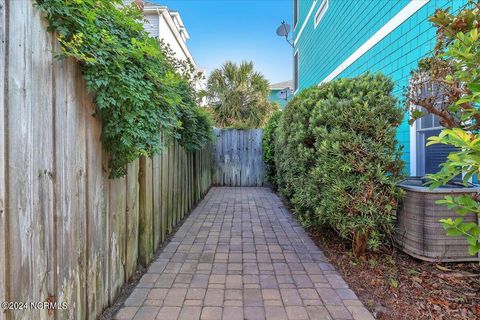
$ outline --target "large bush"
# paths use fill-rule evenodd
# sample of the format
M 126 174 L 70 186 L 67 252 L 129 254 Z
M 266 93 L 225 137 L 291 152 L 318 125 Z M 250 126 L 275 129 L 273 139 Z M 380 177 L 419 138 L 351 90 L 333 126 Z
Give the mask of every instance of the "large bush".
M 322 97 L 325 87 L 320 88 L 316 87 L 302 91 L 289 102 L 284 111 L 280 122 L 276 131 L 275 152 L 275 159 L 277 175 L 277 182 L 280 193 L 286 197 L 292 205 L 293 210 L 302 221 L 307 222 L 312 215 L 317 201 L 318 189 L 315 184 L 311 185 L 310 173 L 315 164 L 315 153 L 313 136 L 309 124 L 311 114 L 316 104 Z
M 392 96 L 393 82 L 384 76 L 367 74 L 356 78 L 337 80 L 305 90 L 288 104 L 277 130 L 276 150 L 279 189 L 291 202 L 295 211 L 303 222 L 312 225 L 325 225 L 336 230 L 342 238 L 352 240 L 354 252 L 359 255 L 368 247 L 375 250 L 393 230 L 393 214 L 400 196 L 400 192 L 395 185 L 402 177 L 403 166 L 396 138 L 396 129 L 401 122 L 404 113 L 397 106 L 396 99 Z
M 277 110 L 271 117 L 268 121 L 263 131 L 262 147 L 263 151 L 263 158 L 265 165 L 266 174 L 266 179 L 275 186 L 277 185 L 276 169 L 275 164 L 275 147 L 276 129 L 280 120 L 282 116 L 282 112 Z

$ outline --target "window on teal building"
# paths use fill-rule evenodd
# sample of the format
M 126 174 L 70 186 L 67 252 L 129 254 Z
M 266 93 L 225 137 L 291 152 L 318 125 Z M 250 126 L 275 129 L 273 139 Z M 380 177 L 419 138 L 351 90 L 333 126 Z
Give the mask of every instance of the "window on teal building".
M 427 147 L 426 145 L 429 137 L 436 136 L 440 133 L 443 128 L 439 123 L 438 117 L 434 115 L 429 114 L 416 121 L 418 121 L 416 128 L 416 135 L 417 141 L 416 145 L 417 151 L 417 158 L 416 162 L 417 168 L 417 176 L 423 176 L 426 174 L 437 173 L 440 169 L 440 164 L 446 160 L 450 152 L 455 151 L 454 147 L 441 144 L 432 145 Z
M 416 175 L 421 176 L 438 172 L 441 169 L 440 164 L 446 161 L 449 153 L 455 151 L 454 147 L 442 144 L 438 144 L 427 146 L 428 138 L 439 135 L 443 128 L 440 123 L 439 117 L 433 114 L 427 113 L 420 107 L 417 108 L 426 113 L 426 114 L 415 122 L 412 128 L 415 132 L 413 147 L 417 149 L 412 152 L 415 156 L 412 160 L 412 165 L 416 165 Z M 433 84 L 427 79 L 422 85 L 423 88 L 417 93 L 420 99 L 434 99 L 437 110 L 445 107 L 444 97 L 445 96 L 441 88 L 438 84 Z
M 315 28 L 316 28 L 318 24 L 319 24 L 328 8 L 328 0 L 323 0 L 316 13 L 314 19 L 314 24 Z

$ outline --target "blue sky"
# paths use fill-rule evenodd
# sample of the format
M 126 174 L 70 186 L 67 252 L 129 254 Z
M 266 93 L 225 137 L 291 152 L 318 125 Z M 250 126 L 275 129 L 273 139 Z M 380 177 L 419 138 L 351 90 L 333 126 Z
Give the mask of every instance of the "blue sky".
M 255 69 L 263 74 L 272 83 L 288 80 L 292 79 L 292 49 L 286 41 L 276 35 L 275 30 L 283 19 L 291 25 L 292 15 L 292 0 L 157 0 L 152 2 L 167 6 L 171 9 L 179 11 L 191 38 L 188 44 L 194 58 L 199 66 L 206 69 L 207 73 L 218 67 L 227 60 L 239 62 L 243 60 L 252 60 L 255 64 Z

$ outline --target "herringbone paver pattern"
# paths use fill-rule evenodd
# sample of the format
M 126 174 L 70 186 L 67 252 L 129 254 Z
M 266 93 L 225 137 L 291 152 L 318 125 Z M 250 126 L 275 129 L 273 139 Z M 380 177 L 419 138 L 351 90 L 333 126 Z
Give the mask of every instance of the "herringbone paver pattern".
M 210 191 L 177 232 L 173 238 L 150 268 L 116 315 L 114 319 L 162 319 L 217 319 L 238 320 L 270 319 L 274 320 L 289 319 L 373 319 L 354 293 L 328 262 L 321 251 L 306 234 L 275 194 L 267 188 L 242 188 L 214 187 Z

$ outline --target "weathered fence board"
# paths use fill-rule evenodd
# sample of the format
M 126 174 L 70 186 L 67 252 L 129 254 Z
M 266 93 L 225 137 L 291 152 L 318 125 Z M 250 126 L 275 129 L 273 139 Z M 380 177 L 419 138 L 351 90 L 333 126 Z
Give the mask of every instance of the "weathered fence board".
M 175 208 L 181 208 L 182 206 L 182 200 L 180 196 L 180 187 L 182 171 L 181 168 L 181 163 L 182 159 L 180 156 L 180 150 L 179 146 L 177 142 L 175 142 L 175 158 L 179 160 L 175 162 L 175 170 L 173 171 L 175 179 L 175 183 L 174 188 L 175 188 L 174 199 L 175 200 L 174 205 Z M 172 213 L 174 214 L 173 223 L 175 226 L 180 220 L 180 213 L 179 215 L 176 211 L 176 210 Z
M 161 159 L 162 163 L 161 168 L 162 175 L 161 176 L 161 192 L 160 201 L 162 217 L 161 221 L 162 227 L 162 236 L 161 241 L 164 241 L 168 232 L 168 226 L 167 228 L 168 220 L 167 218 L 168 214 L 168 206 L 169 184 L 169 173 L 168 168 L 169 162 L 168 160 L 170 155 L 166 152 L 162 152 Z M 164 141 L 167 139 L 163 136 Z
M 109 303 L 113 302 L 118 293 L 119 290 L 125 279 L 124 266 L 123 262 L 125 255 L 126 244 L 124 240 L 125 232 L 125 224 L 127 203 L 126 194 L 127 187 L 126 184 L 126 178 L 117 178 L 119 179 L 110 180 L 109 197 L 108 228 L 108 234 L 109 252 L 108 250 L 109 264 Z
M 53 316 L 46 310 L 0 311 L 0 320 L 33 319 L 95 319 L 115 298 L 121 287 L 133 274 L 139 262 L 145 265 L 169 233 L 209 188 L 211 181 L 211 148 L 188 153 L 171 138 L 163 137 L 167 144 L 165 152 L 150 159 L 140 159 L 128 165 L 126 178 L 112 180 L 108 178 L 108 154 L 103 150 L 101 142 L 101 122 L 92 116 L 95 112 L 95 106 L 87 91 L 78 64 L 70 59 L 60 61 L 53 58 L 60 48 L 54 37 L 46 31 L 46 26 L 32 0 L 18 1 L 0 0 L 0 260 L 0 301 L 35 301 L 66 302 L 68 307 L 64 310 L 55 310 Z
M 154 250 L 153 237 L 153 202 L 152 195 L 153 197 L 152 172 L 152 160 L 143 156 L 140 160 L 140 170 L 139 181 L 140 185 L 139 224 L 139 261 L 142 265 L 146 266 L 153 255 Z
M 173 224 L 174 200 L 175 183 L 174 178 L 174 171 L 177 169 L 174 167 L 175 163 L 175 147 L 171 139 L 168 149 L 168 170 L 169 180 L 168 184 L 170 187 L 168 194 L 168 211 L 167 216 L 168 224 L 168 228 L 167 232 L 169 233 L 172 231 L 174 223 Z
M 59 317 L 79 318 L 85 315 L 86 281 L 86 272 L 84 262 L 86 258 L 86 221 L 85 217 L 86 183 L 85 177 L 86 167 L 85 110 L 83 106 L 82 86 L 78 83 L 81 78 L 80 71 L 74 62 L 70 60 L 60 61 L 61 66 L 55 83 L 62 87 L 56 96 L 57 100 L 54 121 L 56 148 L 56 201 L 57 221 L 56 225 L 57 235 L 56 242 L 57 250 L 57 263 L 63 267 L 57 269 L 57 292 L 54 296 L 60 301 L 69 301 L 72 308 L 65 310 L 58 310 Z M 72 79 L 66 79 L 64 75 L 71 75 Z
M 105 253 L 109 252 L 107 230 L 108 232 L 108 200 L 105 196 L 108 186 L 107 173 L 103 170 L 103 166 L 106 159 L 100 142 L 101 128 L 101 123 L 98 121 L 90 121 L 91 116 L 95 111 L 95 106 L 87 96 L 85 100 L 86 106 L 86 116 L 87 162 L 87 197 L 86 202 L 87 210 L 86 214 L 87 222 L 87 239 L 97 239 L 97 241 L 92 241 L 87 248 L 87 308 L 87 318 L 93 318 L 108 305 L 108 283 L 103 282 L 103 279 L 108 279 L 108 262 Z
M 262 157 L 262 148 L 261 144 L 263 133 L 262 129 L 239 130 L 231 129 L 221 129 L 215 128 L 216 141 L 214 147 L 214 153 L 213 184 L 217 185 L 238 186 L 261 186 L 264 182 L 264 165 Z
M 35 273 L 40 272 L 47 274 L 44 280 L 34 280 L 33 301 L 41 301 L 42 297 L 47 297 L 49 292 L 54 292 L 54 281 L 51 256 L 53 255 L 54 238 L 43 237 L 43 234 L 53 234 L 54 218 L 52 214 L 54 207 L 53 195 L 54 189 L 54 182 L 50 173 L 54 171 L 53 152 L 53 130 L 43 124 L 50 122 L 53 116 L 52 95 L 43 95 L 43 91 L 53 91 L 51 64 L 53 60 L 52 54 L 49 49 L 52 38 L 51 34 L 46 33 L 35 23 L 30 23 L 29 28 L 29 36 L 31 40 L 31 53 L 27 61 L 30 65 L 28 69 L 27 80 L 31 82 L 32 97 L 31 106 L 33 126 L 32 139 L 32 150 L 33 172 L 38 174 L 37 179 L 32 179 L 33 201 L 33 226 L 38 232 L 32 235 L 32 254 L 35 265 L 32 266 Z M 39 310 L 39 319 L 47 319 L 49 313 L 45 310 Z M 32 21 L 40 20 L 39 13 L 32 9 Z
M 9 270 L 7 287 L 10 287 L 8 298 L 13 300 L 22 297 L 29 299 L 33 298 L 30 288 L 34 286 L 33 271 L 31 267 L 35 263 L 29 255 L 27 251 L 32 244 L 27 232 L 32 230 L 33 224 L 33 212 L 31 200 L 33 197 L 28 178 L 33 169 L 33 164 L 30 160 L 29 144 L 33 142 L 29 134 L 31 130 L 31 108 L 23 92 L 31 84 L 27 82 L 26 74 L 27 70 L 27 63 L 23 47 L 8 46 L 8 67 L 10 71 L 20 73 L 19 77 L 13 77 L 9 72 L 7 93 L 10 104 L 15 104 L 21 106 L 15 110 L 8 110 L 9 114 L 7 125 L 20 131 L 18 135 L 11 137 L 11 143 L 7 147 L 7 154 L 8 172 L 13 168 L 18 169 L 7 176 L 9 195 L 7 213 L 12 208 L 18 208 L 18 215 L 14 217 L 9 216 L 8 223 L 9 233 L 13 233 L 11 242 L 8 246 L 7 256 L 11 259 L 17 270 Z M 25 21 L 25 24 L 9 34 L 9 41 L 17 42 L 28 33 L 27 28 L 30 18 L 25 7 L 17 4 L 11 4 L 9 13 Z M 23 59 L 17 63 L 13 64 L 16 54 Z M 22 164 L 22 171 L 15 167 Z M 25 277 L 21 275 L 18 270 L 25 272 Z M 12 252 L 17 252 L 16 256 L 10 257 Z M 15 287 L 11 287 L 13 283 L 18 283 Z M 19 317 L 21 319 L 26 319 L 25 315 Z M 11 29 L 13 23 L 9 20 Z M 38 317 L 38 311 L 33 315 Z
M 161 161 L 159 155 L 155 155 L 152 160 L 152 195 L 153 199 L 161 199 Z M 161 203 L 157 201 L 153 201 L 153 243 L 154 247 L 159 247 L 161 240 Z
M 5 157 L 6 153 L 5 138 L 5 131 L 1 129 L 5 128 L 4 116 L 6 111 L 5 102 L 5 97 L 4 92 L 7 85 L 7 80 L 5 77 L 6 71 L 5 58 L 8 44 L 8 40 L 6 36 L 7 18 L 8 16 L 6 12 L 5 0 L 0 0 L 0 43 L 4 45 L 0 45 L 0 127 L 0 301 L 6 301 L 6 282 L 7 278 L 6 261 L 7 230 L 6 211 L 6 199 L 5 166 L 6 161 Z M 0 310 L 0 320 L 5 320 L 5 313 Z
M 126 227 L 127 238 L 126 251 L 126 256 L 125 277 L 127 281 L 131 274 L 132 275 L 135 270 L 137 263 L 139 239 L 139 234 L 138 230 L 139 224 L 139 183 L 138 179 L 139 165 L 139 159 L 128 165 L 127 178 L 127 192 Z

